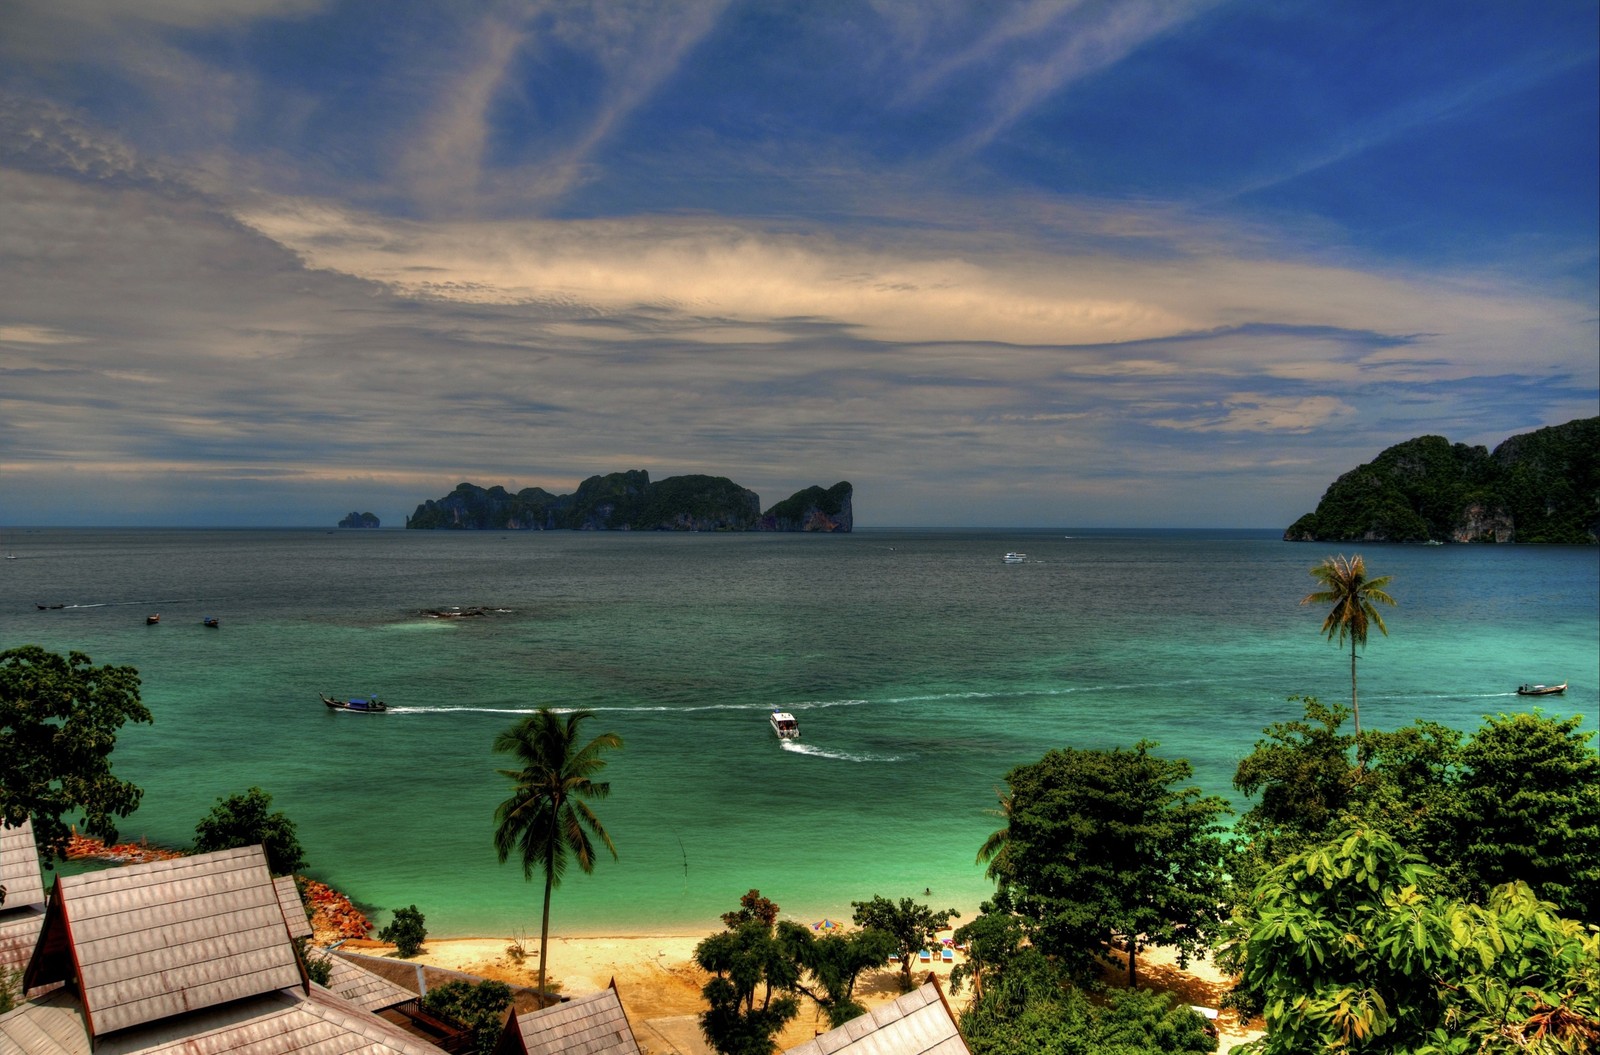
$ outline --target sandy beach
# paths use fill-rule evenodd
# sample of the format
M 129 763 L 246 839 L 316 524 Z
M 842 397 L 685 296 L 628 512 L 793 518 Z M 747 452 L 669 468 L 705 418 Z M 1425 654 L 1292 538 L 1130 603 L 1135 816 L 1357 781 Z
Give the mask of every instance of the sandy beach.
M 548 975 L 563 993 L 576 995 L 602 989 L 614 980 L 639 1041 L 652 1054 L 709 1055 L 694 1017 L 705 1008 L 699 992 L 707 977 L 693 962 L 693 949 L 718 926 L 712 923 L 703 933 L 550 937 Z M 511 939 L 490 937 L 430 939 L 412 961 L 523 985 L 535 985 L 538 971 L 538 934 L 522 939 L 526 954 L 520 963 L 510 954 Z M 1174 994 L 1181 1002 L 1216 1008 L 1229 983 L 1210 962 L 1192 963 L 1181 971 L 1169 950 L 1148 950 L 1139 957 L 1143 985 Z M 863 974 L 856 994 L 869 1008 L 899 996 L 897 966 Z M 802 1001 L 802 1012 L 780 1037 L 780 1049 L 795 1047 L 828 1028 L 826 1021 L 808 1001 Z M 1223 1012 L 1219 1021 L 1222 1052 L 1260 1033 L 1241 1029 L 1233 1012 Z M 913 977 L 921 982 L 931 970 L 946 991 L 953 964 L 915 965 Z M 392 947 L 376 941 L 351 940 L 344 946 L 371 955 L 393 955 Z M 964 994 L 951 999 L 952 1007 L 959 1012 Z M 1115 985 L 1121 980 L 1108 972 L 1107 981 Z

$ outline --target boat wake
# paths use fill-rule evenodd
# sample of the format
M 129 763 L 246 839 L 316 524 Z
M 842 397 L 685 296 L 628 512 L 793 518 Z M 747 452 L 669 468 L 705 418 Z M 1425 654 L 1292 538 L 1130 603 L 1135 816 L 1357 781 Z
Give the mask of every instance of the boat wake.
M 785 751 L 815 757 L 858 763 L 876 763 L 901 761 L 900 755 L 889 755 L 861 754 L 839 751 L 832 751 L 794 740 L 780 740 L 780 746 Z

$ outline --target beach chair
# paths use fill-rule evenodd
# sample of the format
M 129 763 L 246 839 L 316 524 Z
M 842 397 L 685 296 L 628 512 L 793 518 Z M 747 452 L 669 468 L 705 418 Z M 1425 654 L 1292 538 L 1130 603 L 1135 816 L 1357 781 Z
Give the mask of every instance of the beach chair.
M 925 948 L 919 952 L 918 960 L 922 964 L 931 964 L 932 956 L 931 951 Z
M 951 965 L 954 961 L 954 953 L 953 949 L 947 946 L 941 950 L 941 962 Z

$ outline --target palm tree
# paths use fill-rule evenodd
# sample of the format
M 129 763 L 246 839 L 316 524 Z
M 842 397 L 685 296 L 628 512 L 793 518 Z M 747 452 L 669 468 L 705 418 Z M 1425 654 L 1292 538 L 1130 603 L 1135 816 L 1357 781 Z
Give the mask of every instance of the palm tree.
M 570 855 L 585 873 L 593 872 L 596 854 L 592 834 L 617 858 L 611 839 L 585 800 L 608 797 L 611 785 L 591 779 L 606 765 L 601 750 L 623 746 L 615 733 L 604 733 L 579 747 L 579 726 L 594 715 L 588 711 L 572 711 L 563 718 L 543 707 L 530 716 L 495 736 L 494 751 L 512 754 L 523 768 L 498 771 L 513 782 L 513 792 L 496 808 L 495 848 L 502 865 L 514 849 L 520 854 L 525 879 L 531 880 L 538 869 L 545 878 L 538 984 L 541 992 L 545 987 L 551 892 L 560 883 Z
M 985 812 L 1003 819 L 1005 824 L 989 835 L 977 853 L 976 863 L 989 865 L 985 873 L 991 878 L 998 879 L 1007 871 L 1009 864 L 1010 834 L 1010 824 L 1013 805 L 1013 794 L 1009 792 L 1002 793 L 996 788 L 999 808 Z
M 1355 736 L 1359 753 L 1359 710 L 1357 701 L 1356 646 L 1365 647 L 1369 625 L 1374 625 L 1387 637 L 1387 629 L 1373 602 L 1395 605 L 1396 601 L 1383 590 L 1393 577 L 1367 578 L 1363 557 L 1357 554 L 1347 560 L 1343 555 L 1327 558 L 1309 571 L 1325 588 L 1301 598 L 1300 604 L 1332 604 L 1321 628 L 1328 639 L 1342 646 L 1347 636 L 1351 645 L 1352 710 Z

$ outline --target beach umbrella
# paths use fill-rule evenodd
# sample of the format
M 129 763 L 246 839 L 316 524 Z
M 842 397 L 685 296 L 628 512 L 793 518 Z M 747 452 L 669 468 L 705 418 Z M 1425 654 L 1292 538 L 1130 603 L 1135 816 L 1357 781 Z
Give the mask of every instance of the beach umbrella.
M 813 924 L 813 929 L 822 931 L 826 931 L 843 928 L 843 923 L 827 918 L 818 921 Z

